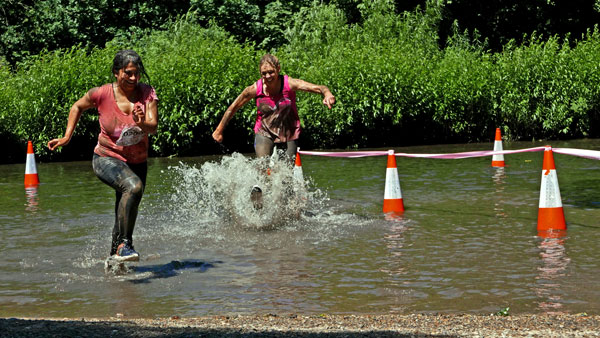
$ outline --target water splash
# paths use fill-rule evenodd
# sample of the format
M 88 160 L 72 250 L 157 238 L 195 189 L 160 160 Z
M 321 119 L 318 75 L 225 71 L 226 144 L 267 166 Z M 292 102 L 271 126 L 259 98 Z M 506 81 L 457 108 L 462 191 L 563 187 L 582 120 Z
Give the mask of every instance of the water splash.
M 263 158 L 258 159 L 245 157 L 237 152 L 229 156 L 225 156 L 218 162 L 206 162 L 199 168 L 182 163 L 177 166 L 169 167 L 169 174 L 174 175 L 173 180 L 175 182 L 174 191 L 170 198 L 173 216 L 179 220 L 188 223 L 204 223 L 204 225 L 222 223 L 247 229 L 270 230 L 297 224 L 307 215 L 318 214 L 328 199 L 325 193 L 318 189 L 310 189 L 310 181 L 295 177 L 289 161 L 276 155 L 269 159 Z M 250 192 L 255 184 L 262 189 L 262 208 L 256 209 L 250 198 Z

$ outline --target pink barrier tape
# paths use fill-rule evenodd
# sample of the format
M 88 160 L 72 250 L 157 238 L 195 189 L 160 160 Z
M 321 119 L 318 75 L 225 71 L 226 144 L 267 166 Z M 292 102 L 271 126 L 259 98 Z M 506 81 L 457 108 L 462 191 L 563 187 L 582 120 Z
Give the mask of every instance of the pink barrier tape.
M 525 152 L 543 151 L 546 147 L 534 147 L 536 148 L 531 148 L 516 150 L 492 151 L 476 151 L 445 154 L 420 154 L 398 153 L 393 153 L 396 156 L 419 158 L 453 159 L 460 159 L 465 158 L 489 156 L 503 154 L 511 154 Z M 372 156 L 381 156 L 388 155 L 388 151 L 369 151 L 347 152 L 324 152 L 306 151 L 300 150 L 299 154 L 309 155 L 335 157 L 339 157 L 352 158 Z
M 467 158 L 480 157 L 504 154 L 512 154 L 517 153 L 528 152 L 543 151 L 546 147 L 536 147 L 534 148 L 530 148 L 515 150 L 493 151 L 476 151 L 455 153 L 443 154 L 417 154 L 399 153 L 395 153 L 396 156 L 413 157 L 424 158 L 447 159 L 458 159 Z
M 356 158 L 360 157 L 375 156 L 379 156 L 388 155 L 388 151 L 369 151 L 347 152 L 326 152 L 304 151 L 303 150 L 299 151 L 300 154 L 320 156 L 335 157 Z
M 458 159 L 478 157 L 483 157 L 495 155 L 501 155 L 528 152 L 544 151 L 547 147 L 544 146 L 538 147 L 514 150 L 492 151 L 477 151 L 441 154 L 421 154 L 399 153 L 394 153 L 395 156 L 418 158 L 451 159 Z M 298 152 L 304 155 L 325 156 L 332 157 L 353 158 L 373 156 L 383 156 L 388 155 L 388 151 L 368 151 L 346 152 L 327 152 L 305 151 L 302 150 Z M 554 153 L 576 156 L 592 159 L 600 160 L 600 151 L 568 148 L 551 148 Z
M 556 153 L 562 154 L 582 157 L 591 159 L 600 160 L 600 151 L 588 150 L 581 149 L 565 148 L 552 148 L 552 151 Z

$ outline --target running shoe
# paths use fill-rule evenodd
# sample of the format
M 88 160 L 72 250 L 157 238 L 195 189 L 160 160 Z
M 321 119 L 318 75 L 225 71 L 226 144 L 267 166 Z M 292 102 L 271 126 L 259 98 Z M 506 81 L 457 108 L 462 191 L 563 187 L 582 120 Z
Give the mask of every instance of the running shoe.
M 114 260 L 121 261 L 139 261 L 139 254 L 134 250 L 133 246 L 128 240 L 124 240 L 117 248 L 117 253 L 113 256 L 112 256 Z
M 262 201 L 262 192 L 261 188 L 257 185 L 254 185 L 251 191 L 250 198 L 253 204 L 255 210 L 256 209 L 257 210 L 262 209 L 263 204 Z

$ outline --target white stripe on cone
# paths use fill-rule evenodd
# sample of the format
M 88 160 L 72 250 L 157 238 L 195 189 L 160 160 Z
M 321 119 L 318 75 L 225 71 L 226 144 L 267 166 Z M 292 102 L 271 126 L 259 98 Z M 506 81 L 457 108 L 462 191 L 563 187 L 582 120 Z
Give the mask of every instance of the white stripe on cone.
M 35 155 L 32 153 L 28 153 L 26 159 L 26 163 L 25 174 L 37 174 L 37 171 L 35 159 Z
M 384 199 L 402 199 L 402 196 L 397 168 L 386 168 L 386 183 L 384 193 Z
M 298 166 L 295 166 L 293 169 L 293 175 L 295 179 L 299 181 L 303 181 L 303 172 L 302 167 Z
M 497 151 L 503 151 L 502 141 L 496 140 L 494 143 L 494 149 L 492 149 L 496 152 Z M 492 158 L 493 163 L 494 162 L 499 161 L 504 162 L 504 158 L 503 154 L 494 154 Z
M 539 208 L 558 208 L 563 206 L 562 203 L 556 170 L 554 168 L 549 170 L 543 170 L 542 173 L 541 186 L 540 193 Z

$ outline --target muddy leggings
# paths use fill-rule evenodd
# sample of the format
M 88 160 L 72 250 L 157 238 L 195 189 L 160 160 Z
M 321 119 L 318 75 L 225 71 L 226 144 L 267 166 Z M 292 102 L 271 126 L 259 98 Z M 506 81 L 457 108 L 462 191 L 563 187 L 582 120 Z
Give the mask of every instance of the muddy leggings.
M 138 211 L 138 207 L 141 201 L 146 181 L 147 169 L 147 162 L 136 164 L 129 164 L 112 157 L 105 157 L 94 154 L 92 163 L 94 172 L 101 181 L 110 186 L 116 191 L 115 214 L 115 222 L 112 234 L 112 242 L 110 255 L 115 254 L 118 245 L 126 239 L 132 243 L 132 236 Z
M 264 157 L 269 156 L 272 154 L 276 144 L 270 138 L 263 136 L 259 134 L 255 134 L 255 141 L 254 145 L 257 158 L 258 157 Z M 286 156 L 293 162 L 296 156 L 296 152 L 298 147 L 298 139 L 285 142 L 286 148 Z M 277 145 L 283 145 L 283 143 L 277 143 Z

